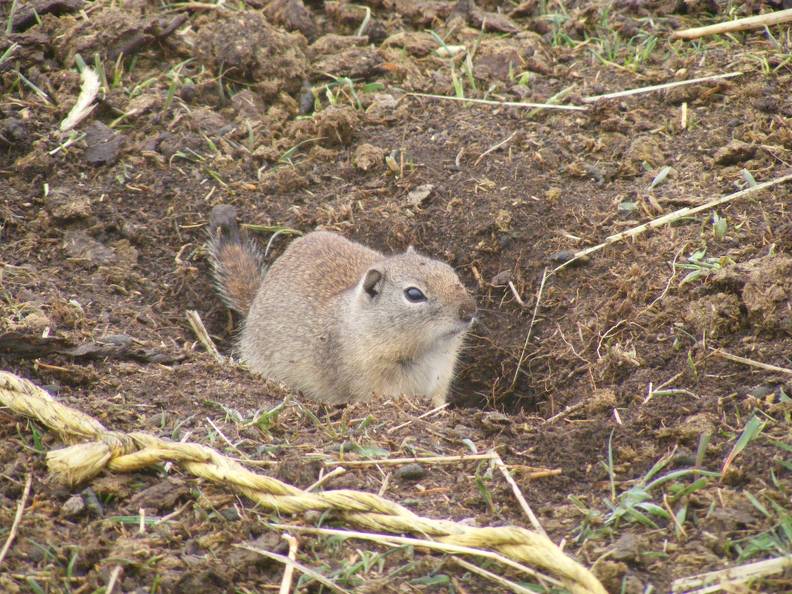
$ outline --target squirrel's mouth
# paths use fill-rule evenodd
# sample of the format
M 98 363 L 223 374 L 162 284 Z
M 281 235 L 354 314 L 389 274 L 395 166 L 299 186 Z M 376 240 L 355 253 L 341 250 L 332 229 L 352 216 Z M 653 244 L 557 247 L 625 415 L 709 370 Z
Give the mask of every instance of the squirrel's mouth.
M 476 320 L 475 317 L 469 321 L 465 321 L 459 320 L 456 323 L 454 328 L 442 334 L 440 338 L 443 339 L 449 339 L 457 336 L 464 333 L 470 329 Z

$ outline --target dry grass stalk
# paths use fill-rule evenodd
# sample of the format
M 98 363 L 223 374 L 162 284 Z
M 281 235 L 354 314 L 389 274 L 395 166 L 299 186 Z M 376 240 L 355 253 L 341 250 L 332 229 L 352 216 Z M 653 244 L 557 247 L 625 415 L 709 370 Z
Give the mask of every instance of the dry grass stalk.
M 792 375 L 792 369 L 786 368 L 764 363 L 732 354 L 720 349 L 714 349 L 713 354 L 725 359 L 750 366 L 768 371 L 784 373 L 788 375 Z
M 30 493 L 32 482 L 32 474 L 27 474 L 22 496 L 19 502 L 15 516 L 3 547 L 0 551 L 0 564 L 1 566 L 9 550 L 18 530 L 19 525 L 21 521 L 26 503 Z
M 529 326 L 521 352 L 512 382 L 512 388 L 515 386 L 518 378 L 521 367 L 524 361 L 525 354 L 532 332 L 535 323 L 545 284 L 548 274 L 547 268 L 544 268 L 542 277 L 538 291 L 534 308 Z
M 320 486 L 333 478 L 346 473 L 346 469 L 339 466 L 334 469 L 330 472 L 325 475 L 320 476 L 320 478 L 308 487 L 305 490 L 309 492 L 314 491 Z
M 753 16 L 720 23 L 712 25 L 692 28 L 676 31 L 671 35 L 671 39 L 695 39 L 704 36 L 761 28 L 792 21 L 792 8 Z
M 662 90 L 698 83 L 741 76 L 743 72 L 733 72 L 697 78 L 660 84 L 616 92 L 600 95 L 586 97 L 581 100 L 585 103 L 594 103 L 600 101 Z
M 420 93 L 414 92 L 407 95 L 412 96 L 441 100 L 458 101 L 477 104 L 488 105 L 499 107 L 513 107 L 530 108 L 539 110 L 546 109 L 551 109 L 573 111 L 586 111 L 588 108 L 584 106 L 564 105 L 549 103 L 535 103 L 517 102 L 489 100 L 461 97 Z
M 187 310 L 186 316 L 191 327 L 196 336 L 206 350 L 219 364 L 223 365 L 227 363 L 226 358 L 221 355 L 206 329 L 198 312 L 194 310 Z
M 446 456 L 422 457 L 410 457 L 364 460 L 341 460 L 325 461 L 324 465 L 332 465 L 341 464 L 351 466 L 390 465 L 398 465 L 414 463 L 429 464 L 447 464 L 470 461 L 478 461 L 491 459 L 491 454 L 474 454 L 470 455 Z
M 390 434 L 412 424 L 417 420 L 420 420 L 438 413 L 439 412 L 446 409 L 450 405 L 447 402 L 426 412 L 420 415 L 414 419 L 409 420 L 396 426 L 392 427 L 387 430 L 387 433 Z
M 564 418 L 574 412 L 584 407 L 587 403 L 584 401 L 568 406 L 558 413 L 547 419 L 542 423 L 544 425 L 551 424 L 559 420 Z
M 310 577 L 333 591 L 343 594 L 351 594 L 348 590 L 344 589 L 314 570 L 286 556 L 278 554 L 259 548 L 246 545 L 233 545 L 239 548 L 247 550 L 261 555 L 284 564 L 287 567 L 291 567 Z
M 511 475 L 499 454 L 494 449 L 490 453 L 491 458 L 496 466 L 512 489 L 515 496 L 534 529 L 547 537 L 546 533 L 533 512 L 531 508 L 525 499 L 521 491 Z
M 474 163 L 474 166 L 477 166 L 482 159 L 489 154 L 502 147 L 512 140 L 517 133 L 515 130 L 512 134 L 502 141 L 492 146 L 485 151 L 478 157 Z
M 782 572 L 792 567 L 792 554 L 780 557 L 747 564 L 740 566 L 705 573 L 690 577 L 677 579 L 672 584 L 672 593 L 699 594 L 706 594 L 723 590 L 729 592 L 742 591 L 734 588 L 739 584 L 765 576 Z
M 371 541 L 387 546 L 406 545 L 440 551 L 446 553 L 467 555 L 489 559 L 495 561 L 532 577 L 556 586 L 563 586 L 559 580 L 540 573 L 531 568 L 516 562 L 502 555 L 490 551 L 469 546 L 449 544 L 432 540 L 356 531 L 324 528 L 315 528 L 292 525 L 270 524 L 273 529 L 289 530 L 311 534 L 327 535 Z
M 105 589 L 105 594 L 112 594 L 113 591 L 123 569 L 121 565 L 116 565 L 113 569 L 110 575 L 108 583 Z
M 682 218 L 702 212 L 773 186 L 792 180 L 792 174 L 783 176 L 707 202 L 695 207 L 684 207 L 643 224 L 613 235 L 606 237 L 605 241 L 597 245 L 586 248 L 575 253 L 570 259 L 553 269 L 552 273 L 559 271 L 573 262 L 600 250 L 608 246 L 628 238 L 633 238 L 649 230 L 670 224 Z
M 58 480 L 74 485 L 94 477 L 106 468 L 118 472 L 132 472 L 160 463 L 175 462 L 195 476 L 233 488 L 264 508 L 284 514 L 334 510 L 341 520 L 364 528 L 386 532 L 423 534 L 451 546 L 471 546 L 498 552 L 516 561 L 533 564 L 554 573 L 573 594 L 606 594 L 605 589 L 587 569 L 566 555 L 544 535 L 514 526 L 479 528 L 445 520 L 437 520 L 420 516 L 400 504 L 370 493 L 345 489 L 308 493 L 272 477 L 255 473 L 211 448 L 200 444 L 175 442 L 142 432 L 124 433 L 108 431 L 94 419 L 56 401 L 45 391 L 28 381 L 7 372 L 0 372 L 0 403 L 14 412 L 32 417 L 67 437 L 95 440 L 49 452 L 47 458 L 48 467 Z
M 466 561 L 463 559 L 454 557 L 454 562 L 466 569 L 480 576 L 490 580 L 509 590 L 510 590 L 516 594 L 535 594 L 535 591 L 524 587 L 516 583 Z
M 294 564 L 286 564 L 282 580 L 279 591 L 279 594 L 289 594 L 293 578 L 294 568 Z M 281 537 L 288 542 L 289 548 L 287 557 L 293 562 L 295 563 L 298 544 L 297 539 L 286 532 Z
M 75 104 L 67 116 L 60 124 L 60 131 L 66 132 L 74 128 L 86 117 L 92 112 L 95 107 L 94 101 L 98 93 L 100 85 L 98 76 L 94 70 L 88 67 L 84 67 L 81 73 L 81 89 L 79 95 Z

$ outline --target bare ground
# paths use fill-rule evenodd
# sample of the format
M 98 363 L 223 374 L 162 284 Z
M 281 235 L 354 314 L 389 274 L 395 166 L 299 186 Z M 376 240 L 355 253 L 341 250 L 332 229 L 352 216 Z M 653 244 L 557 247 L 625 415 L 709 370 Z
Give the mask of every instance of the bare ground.
M 686 42 L 667 40 L 673 30 L 773 6 L 659 2 L 486 3 L 477 8 L 426 0 L 371 1 L 367 29 L 356 37 L 366 10 L 347 3 L 254 2 L 234 7 L 38 0 L 0 11 L 14 31 L 0 41 L 0 150 L 1 368 L 31 379 L 111 428 L 196 441 L 263 462 L 261 470 L 304 489 L 339 460 L 499 451 L 549 535 L 597 574 L 610 592 L 668 591 L 675 578 L 790 554 L 792 538 L 790 405 L 792 354 L 792 230 L 789 183 L 748 196 L 613 246 L 541 280 L 572 252 L 656 217 L 790 173 L 792 94 L 789 27 Z M 420 419 L 426 405 L 409 400 L 328 409 L 292 396 L 278 416 L 248 423 L 283 400 L 284 391 L 206 354 L 188 326 L 184 311 L 197 309 L 223 352 L 231 353 L 233 324 L 212 291 L 203 243 L 207 212 L 219 202 L 233 202 L 266 243 L 274 230 L 329 228 L 388 252 L 412 246 L 454 265 L 477 297 L 482 317 L 465 352 L 450 411 Z M 0 576 L 3 591 L 92 592 L 107 587 L 113 567 L 122 566 L 116 592 L 275 591 L 283 566 L 233 547 L 240 542 L 283 552 L 280 536 L 264 524 L 277 519 L 224 489 L 169 468 L 102 477 L 73 490 L 49 480 L 42 452 L 61 445 L 55 435 L 0 408 L 0 539 L 5 540 L 28 472 L 33 476 L 32 495 Z M 382 493 L 425 516 L 469 521 L 481 526 L 528 525 L 506 483 L 484 463 L 419 467 L 414 476 L 390 466 L 355 466 L 323 486 Z M 444 555 L 305 535 L 298 559 L 352 591 L 500 592 Z M 445 102 L 407 95 L 414 92 L 539 103 L 561 93 L 566 104 L 609 92 L 740 70 L 737 77 L 599 102 L 577 113 Z M 104 72 L 97 108 L 70 136 L 57 131 L 81 89 L 76 55 Z M 792 592 L 790 569 L 751 584 L 746 591 Z M 648 490 L 641 507 L 633 497 L 652 477 L 669 479 Z M 141 508 L 148 519 L 180 513 L 139 533 Z M 729 354 L 784 369 L 769 370 L 730 359 Z M 725 459 L 741 441 L 747 441 L 724 473 Z M 272 241 L 274 255 L 289 241 L 282 233 Z M 761 424 L 761 432 L 746 440 L 745 430 Z M 697 467 L 719 476 L 679 472 Z M 485 565 L 518 581 L 507 569 Z

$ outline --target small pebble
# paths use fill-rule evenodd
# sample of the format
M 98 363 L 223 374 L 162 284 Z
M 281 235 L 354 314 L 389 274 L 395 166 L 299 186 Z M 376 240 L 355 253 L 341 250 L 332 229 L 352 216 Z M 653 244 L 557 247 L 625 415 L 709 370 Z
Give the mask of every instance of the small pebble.
M 61 506 L 61 514 L 66 517 L 74 517 L 80 515 L 85 510 L 86 506 L 83 498 L 79 495 L 73 495 Z
M 417 463 L 413 463 L 402 466 L 398 469 L 395 474 L 397 478 L 412 481 L 422 480 L 426 475 L 426 468 L 422 465 Z

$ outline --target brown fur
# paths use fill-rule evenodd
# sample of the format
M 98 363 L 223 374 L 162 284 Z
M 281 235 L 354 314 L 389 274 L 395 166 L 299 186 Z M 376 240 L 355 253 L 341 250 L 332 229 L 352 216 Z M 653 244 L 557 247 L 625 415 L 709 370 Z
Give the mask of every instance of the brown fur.
M 253 240 L 242 233 L 236 221 L 236 209 L 225 204 L 214 208 L 210 217 L 210 236 L 209 245 L 216 289 L 225 304 L 243 316 L 247 316 L 250 307 L 262 283 L 265 273 L 263 258 L 257 245 Z

